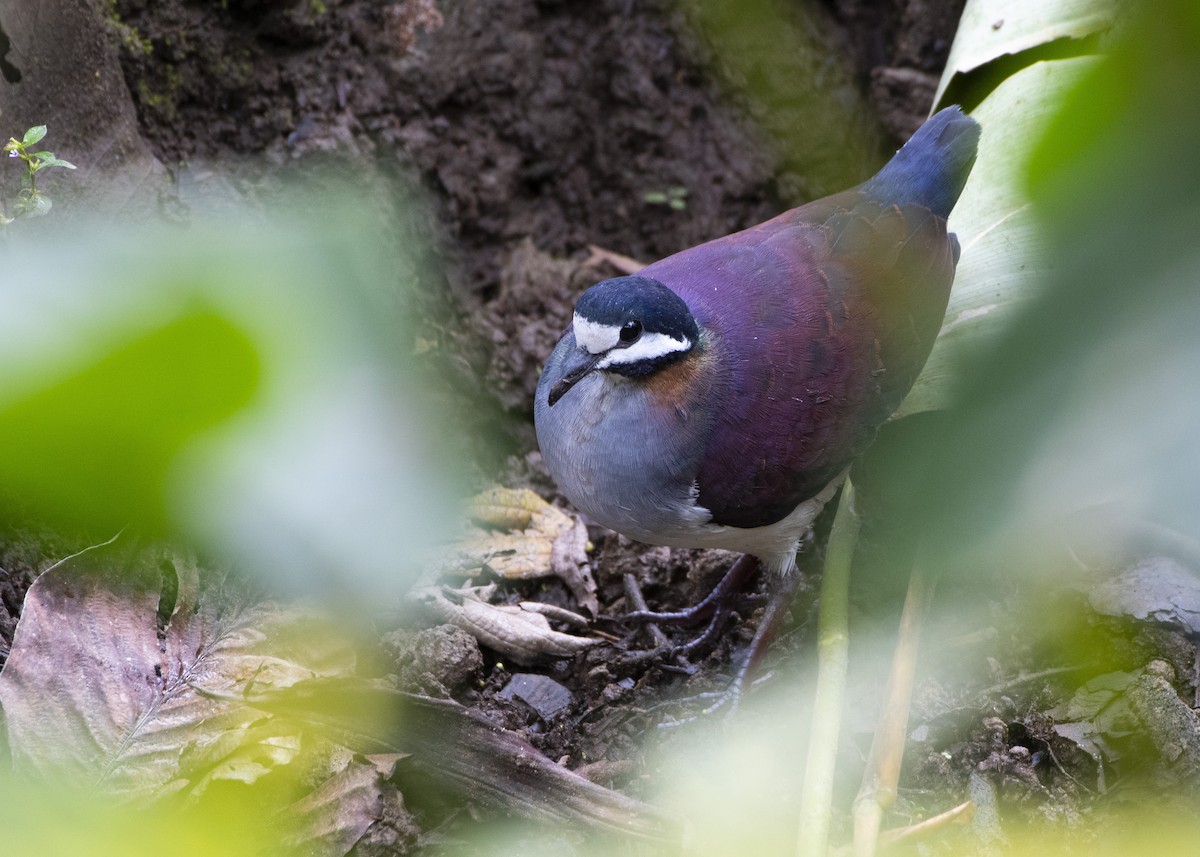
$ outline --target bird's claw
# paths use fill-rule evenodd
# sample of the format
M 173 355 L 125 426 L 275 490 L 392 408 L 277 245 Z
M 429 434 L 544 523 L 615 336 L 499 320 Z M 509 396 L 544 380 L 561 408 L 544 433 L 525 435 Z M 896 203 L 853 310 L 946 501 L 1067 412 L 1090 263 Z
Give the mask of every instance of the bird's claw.
M 655 727 L 663 731 L 679 728 L 713 716 L 723 708 L 729 707 L 726 716 L 732 716 L 740 705 L 742 690 L 742 683 L 736 679 L 725 690 L 703 692 L 677 700 L 676 703 L 686 706 L 692 703 L 716 700 L 699 711 L 683 717 L 659 722 Z

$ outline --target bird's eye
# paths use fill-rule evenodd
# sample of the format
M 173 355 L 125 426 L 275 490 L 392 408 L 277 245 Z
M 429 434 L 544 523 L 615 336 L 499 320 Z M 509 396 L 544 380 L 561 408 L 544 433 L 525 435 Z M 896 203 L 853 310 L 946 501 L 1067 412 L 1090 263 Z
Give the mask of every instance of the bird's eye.
M 640 336 L 643 330 L 641 322 L 635 320 L 627 322 L 623 325 L 620 331 L 619 338 L 621 343 L 629 344 L 637 340 Z

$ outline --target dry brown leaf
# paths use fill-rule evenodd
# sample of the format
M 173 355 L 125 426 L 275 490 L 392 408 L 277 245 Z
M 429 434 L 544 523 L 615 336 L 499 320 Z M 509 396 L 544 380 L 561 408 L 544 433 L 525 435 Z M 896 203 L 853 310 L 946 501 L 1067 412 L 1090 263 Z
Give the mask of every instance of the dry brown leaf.
M 468 515 L 488 529 L 471 528 L 452 548 L 442 568 L 447 573 L 472 573 L 485 567 L 500 577 L 511 580 L 536 578 L 554 575 L 562 580 L 582 607 L 594 616 L 598 610 L 596 588 L 587 556 L 588 541 L 586 529 L 580 520 L 549 504 L 531 490 L 495 487 L 477 495 L 468 502 Z M 497 528 L 510 532 L 495 532 Z
M 529 665 L 554 657 L 567 657 L 603 642 L 598 638 L 581 637 L 552 630 L 546 613 L 562 618 L 555 608 L 529 602 L 519 605 L 491 604 L 486 601 L 492 587 L 456 589 L 445 587 L 428 587 L 413 592 L 413 599 L 439 620 L 460 627 L 483 644 L 522 665 Z M 583 620 L 576 615 L 573 620 Z
M 285 688 L 305 678 L 347 675 L 355 664 L 352 650 L 316 614 L 255 598 L 230 575 L 200 573 L 193 560 L 166 550 L 137 551 L 121 544 L 87 551 L 43 574 L 29 590 L 9 659 L 0 677 L 0 694 L 14 766 L 19 770 L 120 795 L 160 798 L 165 792 L 198 791 L 215 778 L 249 781 L 295 757 L 297 736 L 264 725 L 265 715 L 240 701 L 247 691 Z M 165 582 L 178 585 L 170 621 L 161 630 L 157 620 Z
M 394 786 L 386 782 L 398 756 L 391 755 L 392 764 L 381 766 L 373 759 L 344 751 L 335 758 L 331 775 L 308 795 L 290 808 L 295 824 L 286 840 L 289 845 L 303 848 L 306 853 L 345 855 L 378 825 L 387 824 L 393 829 L 389 833 L 415 840 L 418 827 L 406 809 L 401 795 Z

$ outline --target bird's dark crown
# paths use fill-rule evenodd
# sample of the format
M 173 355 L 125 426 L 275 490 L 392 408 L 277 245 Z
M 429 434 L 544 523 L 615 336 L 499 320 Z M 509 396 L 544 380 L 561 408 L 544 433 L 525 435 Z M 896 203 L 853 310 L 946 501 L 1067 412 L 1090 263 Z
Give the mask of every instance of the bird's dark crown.
M 694 343 L 699 339 L 698 325 L 685 302 L 675 293 L 657 280 L 638 276 L 626 276 L 603 281 L 591 287 L 578 300 L 575 309 L 576 314 L 593 323 L 619 328 L 630 322 L 638 322 L 646 332 L 662 334 Z

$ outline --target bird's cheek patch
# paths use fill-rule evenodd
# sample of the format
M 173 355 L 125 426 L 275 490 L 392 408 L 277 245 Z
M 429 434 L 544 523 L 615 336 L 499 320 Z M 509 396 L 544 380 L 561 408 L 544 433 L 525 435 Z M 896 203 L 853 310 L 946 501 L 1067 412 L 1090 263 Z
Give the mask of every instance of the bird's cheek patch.
M 685 352 L 692 348 L 692 343 L 686 339 L 677 339 L 662 333 L 644 333 L 639 339 L 627 347 L 614 349 L 597 363 L 598 370 L 615 366 L 630 365 L 658 360 L 669 355 Z
M 576 344 L 591 354 L 599 354 L 609 350 L 618 344 L 620 333 L 619 328 L 591 321 L 576 313 L 573 317 L 573 328 Z

